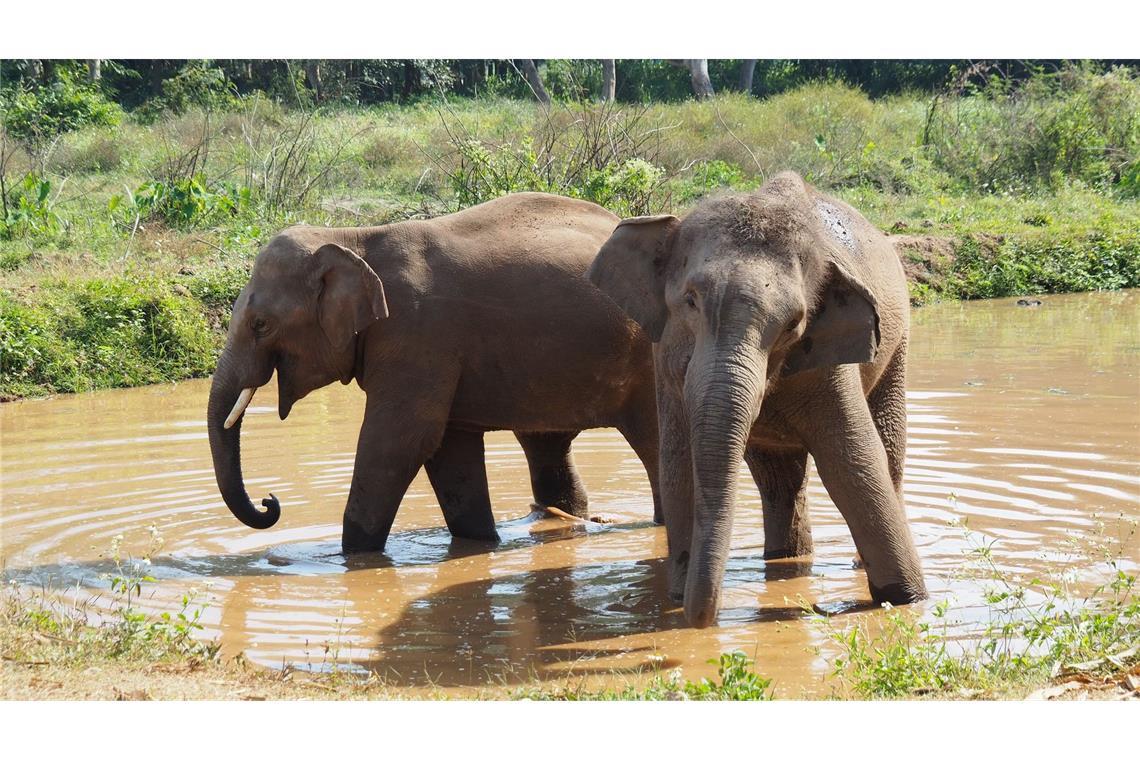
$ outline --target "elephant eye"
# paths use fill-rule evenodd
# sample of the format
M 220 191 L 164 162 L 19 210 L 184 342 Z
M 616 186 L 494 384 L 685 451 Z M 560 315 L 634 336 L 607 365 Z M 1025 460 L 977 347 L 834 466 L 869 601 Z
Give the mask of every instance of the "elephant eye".
M 695 294 L 690 291 L 685 294 L 684 298 L 685 302 L 690 308 L 695 309 L 696 307 L 696 301 Z
M 267 321 L 261 317 L 257 317 L 253 319 L 251 326 L 253 330 L 256 334 L 264 334 L 268 327 Z

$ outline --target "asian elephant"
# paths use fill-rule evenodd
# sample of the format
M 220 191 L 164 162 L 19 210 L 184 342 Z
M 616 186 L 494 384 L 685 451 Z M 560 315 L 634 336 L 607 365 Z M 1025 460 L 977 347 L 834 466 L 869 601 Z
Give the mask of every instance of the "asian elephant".
M 902 485 L 906 432 L 905 383 L 910 304 L 902 267 L 890 242 L 851 206 L 820 193 L 792 172 L 783 172 L 751 194 L 714 197 L 701 203 L 682 220 L 670 215 L 625 219 L 615 230 L 588 271 L 589 278 L 644 328 L 654 345 L 661 450 L 661 499 L 669 544 L 670 592 L 692 626 L 703 627 L 715 622 L 731 537 L 738 470 L 742 458 L 748 464 L 762 497 L 766 560 L 812 553 L 806 496 L 807 457 L 811 453 L 823 483 L 851 530 L 875 602 L 907 603 L 926 597 L 920 563 L 904 513 Z
M 240 456 L 241 416 L 255 390 L 277 373 L 280 416 L 284 421 L 297 399 L 336 380 L 357 383 L 368 394 L 343 523 L 342 546 L 345 552 L 383 550 L 404 491 L 424 465 L 452 535 L 485 540 L 498 539 L 488 492 L 483 443 L 485 430 L 514 430 L 527 458 L 535 501 L 582 517 L 587 515 L 587 498 L 571 460 L 570 444 L 580 430 L 605 426 L 618 427 L 645 465 L 654 495 L 656 520 L 661 522 L 657 485 L 658 442 L 651 344 L 641 329 L 583 277 L 588 266 L 619 220 L 595 204 L 544 194 L 523 192 L 435 219 L 361 228 L 292 227 L 274 237 L 257 256 L 250 281 L 237 298 L 209 397 L 208 430 L 217 485 L 235 517 L 252 528 L 269 528 L 280 518 L 280 505 L 272 494 L 256 509 L 244 488 Z

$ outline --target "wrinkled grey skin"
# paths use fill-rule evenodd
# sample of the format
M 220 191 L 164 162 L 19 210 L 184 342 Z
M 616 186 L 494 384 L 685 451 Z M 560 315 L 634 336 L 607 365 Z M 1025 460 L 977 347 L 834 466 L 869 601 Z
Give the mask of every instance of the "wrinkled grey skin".
M 744 458 L 761 490 L 766 559 L 811 554 L 812 544 L 806 498 L 807 456 L 812 454 L 824 485 L 852 531 L 875 602 L 907 603 L 926 596 L 920 564 L 904 513 L 902 482 L 906 432 L 905 381 L 909 305 L 904 273 L 890 242 L 852 207 L 817 192 L 792 173 L 780 173 L 753 194 L 725 196 L 703 202 L 682 221 L 670 215 L 623 220 L 600 251 L 587 276 L 645 329 L 654 342 L 661 452 L 662 502 L 670 553 L 670 594 L 683 604 L 688 623 L 701 628 L 715 622 L 730 544 L 739 464 Z
M 436 219 L 364 228 L 293 227 L 274 237 L 257 256 L 251 279 L 235 303 L 226 345 L 214 376 L 206 417 L 218 488 L 234 516 L 252 528 L 269 528 L 280 518 L 277 499 L 263 499 L 261 510 L 251 502 L 243 482 L 240 453 L 240 419 L 228 430 L 223 424 L 243 389 L 266 385 L 276 371 L 282 420 L 306 393 L 335 381 L 356 382 L 368 394 L 343 525 L 342 547 L 346 552 L 383 550 L 403 494 L 421 467 L 425 467 L 452 535 L 483 540 L 497 539 L 487 485 L 482 434 L 494 429 L 514 430 L 527 457 L 535 501 L 586 518 L 588 501 L 570 457 L 571 440 L 584 428 L 618 427 L 646 466 L 657 507 L 657 433 L 651 345 L 643 331 L 585 279 L 583 274 L 619 219 L 597 205 L 551 195 L 523 192 Z

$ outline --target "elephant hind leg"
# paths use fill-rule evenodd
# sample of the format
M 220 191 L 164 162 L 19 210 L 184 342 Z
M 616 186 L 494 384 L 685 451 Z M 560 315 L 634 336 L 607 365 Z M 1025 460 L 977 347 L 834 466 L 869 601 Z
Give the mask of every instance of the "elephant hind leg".
M 536 503 L 544 507 L 556 507 L 575 517 L 588 518 L 588 497 L 574 466 L 571 451 L 571 444 L 579 431 L 567 432 L 515 432 L 516 436 L 525 453 L 529 469 L 533 495 Z
M 627 408 L 626 420 L 620 421 L 617 427 L 643 464 L 650 484 L 653 502 L 653 522 L 658 525 L 664 524 L 660 476 L 660 438 L 658 428 L 659 421 L 655 389 L 652 384 L 648 385 L 633 395 Z
M 807 500 L 807 462 L 808 452 L 804 449 L 767 448 L 750 446 L 746 449 L 745 460 L 759 489 L 762 501 L 764 535 L 764 559 L 776 559 L 812 554 L 813 546 Z
M 479 540 L 498 541 L 498 536 L 491 507 L 485 466 L 483 434 L 447 427 L 439 448 L 425 463 L 428 476 L 441 507 L 447 527 L 453 536 Z

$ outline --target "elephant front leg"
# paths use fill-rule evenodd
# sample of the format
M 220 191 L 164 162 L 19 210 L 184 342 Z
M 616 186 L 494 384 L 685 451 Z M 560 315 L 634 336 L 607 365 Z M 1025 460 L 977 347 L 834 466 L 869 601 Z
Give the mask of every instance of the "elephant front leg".
M 539 506 L 556 507 L 576 517 L 588 519 L 588 497 L 574 466 L 571 454 L 571 443 L 579 432 L 515 433 L 527 458 L 534 499 Z
M 443 432 L 443 423 L 410 426 L 406 419 L 393 419 L 393 411 L 399 407 L 395 405 L 369 404 L 366 409 L 358 444 L 352 481 L 343 519 L 342 549 L 346 553 L 380 551 L 384 549 L 398 509 L 408 487 L 431 452 L 438 444 Z
M 659 431 L 659 467 L 660 499 L 668 542 L 669 599 L 679 604 L 683 601 L 691 549 L 693 528 L 693 467 L 688 424 L 681 399 L 659 385 L 657 395 Z
M 872 598 L 876 603 L 906 604 L 927 596 L 920 562 L 902 503 L 893 483 L 885 449 L 861 389 L 858 372 L 852 364 L 833 372 L 826 387 L 813 397 L 810 412 L 800 417 L 796 424 L 815 460 L 820 477 L 828 493 L 848 525 L 867 574 Z
M 812 553 L 813 546 L 807 500 L 807 451 L 802 449 L 766 448 L 758 446 L 748 446 L 744 458 L 759 489 L 763 506 L 764 560 L 804 556 Z
M 427 473 L 444 515 L 444 519 L 451 534 L 456 537 L 488 541 L 499 541 L 491 506 L 486 472 L 483 434 L 447 427 L 439 448 L 426 462 Z

